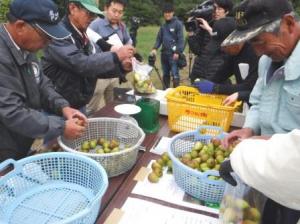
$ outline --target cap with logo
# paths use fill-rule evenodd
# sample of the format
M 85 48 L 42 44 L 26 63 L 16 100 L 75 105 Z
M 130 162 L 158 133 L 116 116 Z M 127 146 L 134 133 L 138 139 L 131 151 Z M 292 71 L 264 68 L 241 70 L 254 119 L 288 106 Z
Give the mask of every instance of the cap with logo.
M 88 10 L 88 11 L 101 16 L 104 16 L 103 12 L 99 10 L 98 6 L 96 2 L 96 0 L 69 0 L 69 2 L 79 2 L 84 8 Z
M 23 20 L 37 27 L 50 37 L 54 39 L 65 39 L 71 35 L 63 26 L 59 25 L 59 16 L 58 9 L 55 3 L 51 0 L 13 0 L 10 5 L 9 15 L 18 19 Z
M 275 27 L 279 25 L 282 16 L 289 13 L 293 11 L 292 4 L 287 0 L 243 0 L 235 9 L 235 17 L 237 25 L 237 28 L 223 41 L 222 46 L 225 46 L 237 44 L 253 38 L 254 37 L 263 32 L 271 32 Z

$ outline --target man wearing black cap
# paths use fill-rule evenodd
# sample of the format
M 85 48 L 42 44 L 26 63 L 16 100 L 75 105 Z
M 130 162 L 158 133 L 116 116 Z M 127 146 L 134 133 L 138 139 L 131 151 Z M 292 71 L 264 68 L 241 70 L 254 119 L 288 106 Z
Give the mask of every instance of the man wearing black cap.
M 276 133 L 286 133 L 300 127 L 300 119 L 299 115 L 300 111 L 300 63 L 299 59 L 300 55 L 300 25 L 299 20 L 288 0 L 244 0 L 238 7 L 236 11 L 236 19 L 238 27 L 221 45 L 227 46 L 247 41 L 252 44 L 257 54 L 262 56 L 259 63 L 259 77 L 250 96 L 250 102 L 252 105 L 247 115 L 243 129 L 234 131 L 227 136 L 223 143 L 226 147 L 230 142 L 239 138 L 242 139 L 248 138 L 254 135 L 265 135 L 258 138 L 267 138 Z M 269 200 L 267 203 L 265 210 L 264 224 L 278 223 L 283 224 L 293 224 L 297 222 L 300 217 L 300 210 L 292 210 Z M 232 170 L 229 159 L 223 164 L 221 172 L 226 174 Z M 265 169 L 269 169 L 277 164 L 260 163 L 262 172 Z M 235 170 L 239 169 L 243 170 L 243 164 L 239 166 L 235 166 Z M 246 170 L 252 170 L 255 174 L 253 167 L 247 167 Z M 288 153 L 292 153 L 284 148 L 281 148 Z M 274 154 L 269 154 L 266 156 L 274 156 Z M 256 160 L 252 161 L 255 165 Z M 258 159 L 257 163 L 262 160 Z M 278 160 L 282 159 L 278 156 Z M 227 175 L 223 175 L 225 179 Z
M 180 78 L 178 64 L 179 55 L 183 52 L 184 48 L 183 26 L 181 22 L 174 16 L 174 6 L 170 3 L 164 3 L 163 10 L 165 22 L 160 28 L 159 32 L 158 32 L 155 44 L 150 54 L 155 56 L 158 48 L 162 45 L 161 54 L 161 61 L 163 73 L 163 81 L 166 88 L 170 88 L 170 80 L 172 74 L 173 82 L 173 87 L 177 87 L 180 82 Z
M 117 77 L 122 78 L 127 71 L 131 69 L 131 58 L 134 53 L 134 48 L 129 45 L 124 46 L 120 48 L 115 52 L 101 52 L 97 45 L 93 44 L 87 37 L 86 30 L 93 19 L 98 15 L 102 15 L 102 13 L 98 8 L 94 0 L 69 0 L 67 7 L 67 14 L 62 20 L 62 25 L 72 34 L 70 39 L 52 41 L 44 51 L 43 64 L 43 68 L 45 73 L 53 82 L 57 90 L 63 97 L 69 101 L 71 106 L 85 112 L 86 105 L 92 97 L 95 89 L 96 83 L 98 78 L 110 78 Z
M 86 117 L 77 110 L 71 108 L 66 100 L 56 93 L 50 80 L 44 76 L 39 66 L 39 62 L 33 53 L 42 48 L 49 43 L 51 39 L 62 39 L 66 38 L 70 35 L 68 31 L 58 24 L 58 11 L 56 5 L 50 0 L 15 0 L 11 3 L 9 12 L 7 16 L 9 23 L 0 25 L 0 109 L 0 163 L 8 158 L 19 159 L 26 156 L 35 138 L 39 138 L 48 135 L 64 134 L 65 137 L 74 138 L 79 137 L 85 129 L 84 126 L 77 125 L 78 118 L 86 122 Z M 57 114 L 58 116 L 46 116 L 42 110 Z M 68 120 L 64 121 L 60 116 L 62 115 Z

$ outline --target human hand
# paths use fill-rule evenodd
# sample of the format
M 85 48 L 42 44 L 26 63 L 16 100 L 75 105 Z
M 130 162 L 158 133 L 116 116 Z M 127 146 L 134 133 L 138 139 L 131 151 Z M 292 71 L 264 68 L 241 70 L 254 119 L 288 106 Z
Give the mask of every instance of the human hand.
M 131 45 L 125 45 L 121 47 L 117 50 L 116 49 L 116 53 L 120 61 L 122 61 L 127 58 L 132 58 L 135 52 L 135 48 Z
M 150 53 L 150 55 L 156 55 L 157 54 L 157 50 L 156 49 L 152 49 Z
M 82 126 L 86 126 L 87 124 L 87 117 L 82 113 L 78 110 L 70 107 L 64 107 L 62 110 L 63 115 L 67 120 L 71 119 L 75 119 L 76 118 L 78 120 L 77 123 L 78 124 Z
M 230 144 L 231 144 L 236 141 L 240 139 L 245 139 L 250 137 L 253 136 L 253 130 L 250 128 L 244 128 L 237 130 L 233 131 L 226 136 L 222 141 L 222 145 L 224 148 L 228 148 Z
M 174 53 L 173 56 L 173 60 L 176 61 L 179 59 L 179 54 L 178 53 Z
M 233 171 L 230 160 L 228 159 L 226 160 L 225 161 L 221 163 L 219 173 L 220 173 L 220 177 L 228 183 L 232 185 L 232 186 L 236 186 L 237 184 L 236 180 L 232 177 L 231 172 L 233 172 Z
M 86 126 L 80 124 L 79 121 L 81 121 L 77 118 L 73 118 L 73 119 L 66 120 L 65 123 L 64 133 L 63 134 L 66 139 L 75 139 L 83 135 L 86 129 Z
M 129 58 L 124 59 L 121 63 L 122 63 L 122 66 L 125 72 L 131 72 L 132 70 L 132 60 Z
M 226 98 L 223 102 L 223 105 L 228 106 L 235 102 L 236 101 L 237 101 L 239 95 L 238 92 L 236 92 L 227 97 Z
M 212 28 L 205 19 L 201 18 L 197 18 L 197 19 L 199 22 L 199 26 L 203 29 L 209 32 L 210 35 L 212 35 Z
M 201 81 L 195 81 L 193 84 L 194 87 L 198 88 L 198 90 L 202 93 L 212 93 L 213 91 L 214 85 L 216 85 L 212 82 L 207 80 L 203 80 Z

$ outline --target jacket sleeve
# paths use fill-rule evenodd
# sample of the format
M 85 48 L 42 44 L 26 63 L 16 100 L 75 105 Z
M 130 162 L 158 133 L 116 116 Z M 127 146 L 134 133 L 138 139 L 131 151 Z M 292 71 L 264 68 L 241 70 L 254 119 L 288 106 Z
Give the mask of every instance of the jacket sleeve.
M 216 93 L 223 94 L 227 94 L 227 95 L 231 94 L 235 92 L 240 92 L 245 91 L 250 93 L 253 88 L 254 84 L 255 85 L 258 75 L 258 61 L 256 60 L 252 61 L 249 61 L 249 73 L 245 80 L 242 81 L 242 82 L 235 84 L 218 84 L 217 90 Z M 230 71 L 230 73 L 228 74 L 232 75 L 234 70 L 233 67 L 235 66 L 239 66 L 236 64 L 232 64 L 229 70 L 228 68 L 226 71 Z M 246 98 L 249 98 L 249 94 L 248 97 Z
M 259 69 L 258 74 L 258 78 L 252 91 L 250 95 L 250 97 L 249 101 L 251 105 L 246 117 L 245 122 L 243 127 L 247 127 L 252 129 L 253 130 L 255 135 L 259 135 L 260 133 L 259 110 L 260 101 L 264 86 L 264 77 L 263 73 L 264 72 Z M 261 66 L 263 59 L 264 61 L 264 56 L 262 56 L 259 61 L 259 65 L 258 68 L 262 68 L 264 66 Z
M 162 42 L 163 34 L 162 28 L 161 26 L 157 35 L 155 45 L 154 43 L 153 49 L 157 49 L 161 46 Z
M 53 116 L 48 116 L 41 112 L 35 109 L 30 108 L 26 104 L 26 95 L 21 84 L 20 80 L 15 77 L 16 72 L 13 65 L 9 63 L 6 64 L 4 58 L 2 58 L 2 63 L 0 66 L 0 111 L 0 122 L 4 124 L 8 129 L 21 135 L 26 136 L 32 138 L 38 138 L 43 137 L 47 134 L 51 133 L 55 133 L 62 134 L 64 129 L 64 121 L 61 117 Z M 63 106 L 66 102 L 59 97 L 57 99 L 54 95 L 50 97 L 52 100 L 56 101 L 55 105 L 58 106 L 58 103 L 62 103 Z M 46 90 L 46 92 L 50 90 Z
M 52 61 L 58 65 L 63 68 L 71 71 L 75 74 L 85 77 L 112 78 L 115 77 L 119 77 L 122 72 L 121 64 L 115 52 L 98 52 L 94 54 L 88 55 L 85 54 L 82 49 L 78 49 L 71 39 L 66 40 L 53 40 L 49 46 L 45 50 L 46 55 L 45 59 L 46 61 L 48 56 Z M 113 73 L 115 75 L 109 75 Z
M 293 209 L 300 210 L 300 196 L 299 192 L 300 186 L 300 181 L 298 177 L 300 176 L 300 169 L 298 169 L 300 160 L 300 130 L 294 130 L 287 134 L 279 134 L 273 135 L 271 139 L 267 140 L 259 140 L 251 139 L 245 140 L 238 144 L 230 156 L 231 164 L 234 171 L 243 181 L 252 187 L 263 193 L 270 198 L 282 205 Z
M 48 77 L 41 73 L 40 79 L 40 83 L 39 87 L 41 95 L 41 102 L 44 109 L 57 115 L 62 116 L 62 109 L 65 107 L 69 106 L 69 103 L 59 94 L 55 91 L 53 84 Z
M 177 35 L 176 52 L 178 53 L 182 53 L 184 50 L 184 40 L 183 29 L 183 25 L 178 19 L 177 24 L 177 30 L 176 37 Z

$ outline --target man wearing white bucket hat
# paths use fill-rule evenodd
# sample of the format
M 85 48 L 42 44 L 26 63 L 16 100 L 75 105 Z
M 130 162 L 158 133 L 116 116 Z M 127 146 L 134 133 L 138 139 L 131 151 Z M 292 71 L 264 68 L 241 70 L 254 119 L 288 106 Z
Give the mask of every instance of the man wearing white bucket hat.
M 49 135 L 55 136 L 62 134 L 70 138 L 75 138 L 81 135 L 86 128 L 77 124 L 78 118 L 86 122 L 86 117 L 77 110 L 71 108 L 66 100 L 56 92 L 50 80 L 44 76 L 37 59 L 33 53 L 47 45 L 51 39 L 63 39 L 69 37 L 70 33 L 58 24 L 59 18 L 57 7 L 51 0 L 15 0 L 11 2 L 9 14 L 7 16 L 9 22 L 0 26 L 0 116 L 0 162 L 8 158 L 19 159 L 26 156 L 35 138 L 40 138 Z M 47 116 L 43 111 L 50 112 L 59 116 Z M 62 115 L 68 120 L 62 120 Z

